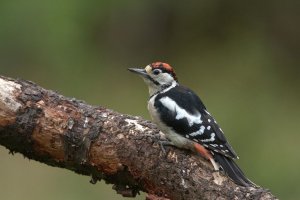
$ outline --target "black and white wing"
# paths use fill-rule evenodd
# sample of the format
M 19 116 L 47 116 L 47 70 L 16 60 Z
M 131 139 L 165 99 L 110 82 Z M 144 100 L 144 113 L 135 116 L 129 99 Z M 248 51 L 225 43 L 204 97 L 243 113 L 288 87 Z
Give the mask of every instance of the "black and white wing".
M 238 157 L 230 145 L 227 141 L 222 131 L 217 123 L 213 117 L 207 112 L 206 108 L 198 96 L 194 92 L 189 89 L 182 86 L 177 86 L 173 88 L 162 94 L 158 94 L 155 98 L 155 103 L 154 105 L 160 115 L 161 120 L 169 127 L 171 128 L 177 133 L 184 137 L 194 141 L 213 151 L 234 159 Z

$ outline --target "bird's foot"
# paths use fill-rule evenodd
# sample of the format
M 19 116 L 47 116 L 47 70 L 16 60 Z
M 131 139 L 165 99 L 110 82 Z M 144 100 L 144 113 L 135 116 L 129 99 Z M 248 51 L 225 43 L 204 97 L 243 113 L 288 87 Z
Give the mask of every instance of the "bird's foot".
M 174 146 L 174 144 L 166 139 L 163 134 L 162 135 L 160 131 L 159 133 L 154 134 L 150 134 L 148 133 L 140 135 L 141 136 L 137 136 L 136 135 L 135 140 L 140 140 L 146 138 L 150 138 L 154 143 L 158 143 L 164 155 L 165 154 L 166 156 L 167 152 L 165 148 L 165 146 Z
M 173 146 L 175 145 L 171 142 L 166 140 L 162 140 L 158 141 L 159 144 L 163 153 L 166 155 L 167 154 L 165 148 L 165 146 Z

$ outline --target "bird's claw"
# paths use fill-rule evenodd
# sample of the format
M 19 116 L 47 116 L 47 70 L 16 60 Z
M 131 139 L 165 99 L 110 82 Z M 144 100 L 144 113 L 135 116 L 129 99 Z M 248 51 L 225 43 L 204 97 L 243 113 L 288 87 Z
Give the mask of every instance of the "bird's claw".
M 161 140 L 157 142 L 159 143 L 159 144 L 164 155 L 165 154 L 166 156 L 167 152 L 166 154 L 165 146 L 173 146 L 173 143 L 169 141 L 163 140 Z

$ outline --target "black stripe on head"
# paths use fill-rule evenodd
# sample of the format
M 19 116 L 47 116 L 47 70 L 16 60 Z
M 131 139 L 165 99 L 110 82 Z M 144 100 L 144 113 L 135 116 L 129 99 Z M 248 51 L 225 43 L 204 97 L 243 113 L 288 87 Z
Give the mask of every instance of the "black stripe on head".
M 151 81 L 156 85 L 160 85 L 160 83 L 152 78 L 152 77 L 148 75 L 147 78 Z

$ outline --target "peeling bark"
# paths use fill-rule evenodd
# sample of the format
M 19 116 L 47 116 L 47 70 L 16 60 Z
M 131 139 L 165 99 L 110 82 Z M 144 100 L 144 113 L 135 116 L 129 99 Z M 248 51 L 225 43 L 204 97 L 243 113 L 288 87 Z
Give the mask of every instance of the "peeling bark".
M 140 190 L 148 193 L 147 199 L 171 199 L 176 200 L 183 199 L 187 200 L 192 199 L 277 199 L 270 192 L 262 188 L 245 188 L 236 185 L 225 176 L 218 172 L 214 172 L 210 164 L 202 158 L 190 152 L 172 147 L 168 148 L 167 154 L 163 154 L 158 143 L 163 136 L 154 124 L 141 118 L 118 113 L 100 106 L 91 106 L 82 101 L 65 97 L 49 90 L 44 89 L 30 81 L 18 80 L 0 76 L 0 144 L 9 149 L 12 153 L 18 152 L 29 158 L 52 166 L 65 168 L 81 174 L 91 176 L 91 184 L 103 179 L 108 183 L 114 184 L 114 188 L 121 195 L 135 197 Z

